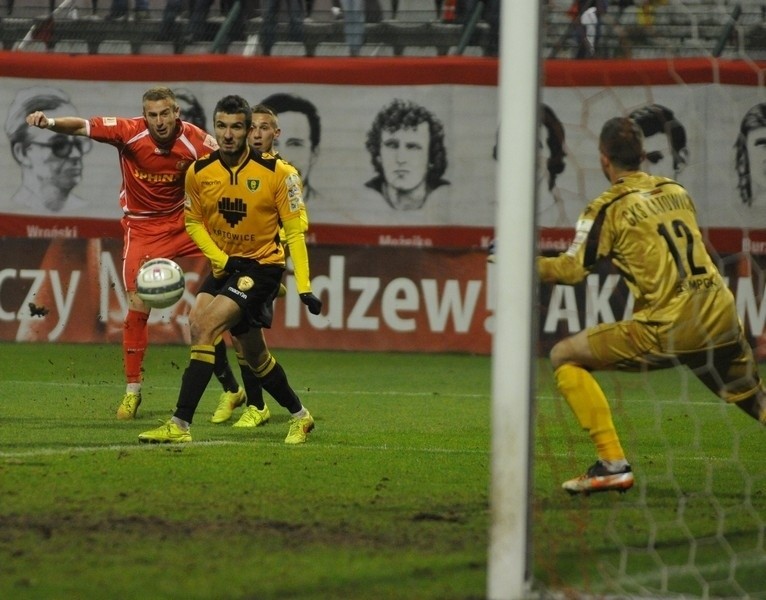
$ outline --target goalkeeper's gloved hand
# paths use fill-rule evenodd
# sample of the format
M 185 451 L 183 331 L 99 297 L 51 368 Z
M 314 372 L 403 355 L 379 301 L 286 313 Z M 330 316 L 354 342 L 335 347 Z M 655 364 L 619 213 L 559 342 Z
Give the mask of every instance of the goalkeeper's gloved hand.
M 242 257 L 232 256 L 228 258 L 224 268 L 225 271 L 230 274 L 234 274 L 248 269 L 251 264 L 252 266 L 252 259 Z
M 321 312 L 322 307 L 322 303 L 312 292 L 308 292 L 299 294 L 301 300 L 308 308 L 310 313 L 317 315 Z

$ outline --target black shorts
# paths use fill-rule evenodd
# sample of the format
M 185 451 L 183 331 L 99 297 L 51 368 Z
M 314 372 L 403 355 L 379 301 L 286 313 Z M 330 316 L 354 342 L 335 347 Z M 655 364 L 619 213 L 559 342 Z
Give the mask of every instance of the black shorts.
M 231 335 L 239 335 L 248 331 L 251 327 L 258 328 L 270 328 L 273 320 L 273 303 L 278 294 L 283 274 L 285 269 L 277 265 L 262 265 L 254 261 L 252 266 L 246 270 L 223 278 L 215 278 L 212 273 L 207 276 L 199 288 L 198 293 L 207 293 L 214 296 L 223 295 L 235 301 L 242 311 L 242 319 L 230 329 Z

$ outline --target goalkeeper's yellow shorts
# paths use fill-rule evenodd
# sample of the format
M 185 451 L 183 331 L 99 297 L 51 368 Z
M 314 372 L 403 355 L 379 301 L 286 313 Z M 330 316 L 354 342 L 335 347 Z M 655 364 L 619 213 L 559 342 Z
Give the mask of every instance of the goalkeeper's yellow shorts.
M 738 402 L 752 396 L 762 384 L 753 352 L 745 337 L 741 327 L 733 340 L 716 347 L 706 347 L 702 345 L 679 352 L 669 352 L 661 346 L 660 341 L 664 336 L 665 326 L 637 321 L 619 321 L 621 322 L 600 324 L 588 330 L 589 345 L 596 362 L 591 366 L 596 370 L 642 371 L 664 369 L 684 365 L 688 367 L 708 389 L 727 402 Z

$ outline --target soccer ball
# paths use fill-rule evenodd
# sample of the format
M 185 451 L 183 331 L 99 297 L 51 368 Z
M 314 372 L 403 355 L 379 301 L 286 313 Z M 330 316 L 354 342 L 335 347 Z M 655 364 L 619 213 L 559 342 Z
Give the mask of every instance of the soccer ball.
M 137 277 L 137 294 L 146 305 L 155 308 L 166 308 L 176 303 L 182 297 L 185 287 L 185 280 L 183 271 L 177 263 L 169 259 L 163 258 L 156 258 L 148 261 L 140 267 Z

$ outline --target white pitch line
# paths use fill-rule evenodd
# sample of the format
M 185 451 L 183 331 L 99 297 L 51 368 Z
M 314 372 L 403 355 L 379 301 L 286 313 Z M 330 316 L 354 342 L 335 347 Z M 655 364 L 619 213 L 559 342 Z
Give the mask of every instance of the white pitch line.
M 420 392 L 389 390 L 376 392 L 367 390 L 355 390 L 351 391 L 310 389 L 296 389 L 303 394 L 312 394 L 362 396 L 394 396 L 417 397 L 432 397 L 447 396 L 463 398 L 490 399 L 492 394 L 459 394 L 440 392 Z M 90 388 L 98 386 L 102 386 L 120 390 L 125 384 L 86 383 L 78 382 L 66 382 L 3 380 L 0 384 L 0 390 L 5 385 L 39 386 L 48 387 Z M 630 399 L 630 403 L 643 404 L 671 404 L 681 406 L 699 406 L 720 407 L 722 403 L 713 398 L 709 401 L 690 401 L 674 399 L 669 400 L 646 398 Z M 154 390 L 169 391 L 177 391 L 177 386 L 160 386 L 153 385 L 147 387 Z M 536 395 L 537 400 L 548 401 L 564 400 L 560 397 L 547 395 Z
M 75 446 L 68 448 L 42 448 L 34 450 L 15 452 L 6 452 L 0 451 L 0 459 L 77 454 L 82 454 L 112 451 L 158 450 L 163 449 L 198 447 L 231 446 L 262 445 L 274 447 L 283 447 L 284 443 L 250 439 L 245 441 L 219 440 L 212 440 L 179 444 L 124 444 L 100 446 Z M 353 451 L 406 452 L 419 452 L 431 454 L 451 454 L 488 455 L 490 450 L 470 449 L 422 448 L 382 445 L 377 446 L 313 443 L 310 448 L 348 449 Z M 718 462 L 725 463 L 734 460 L 730 457 L 702 456 L 698 455 L 680 456 L 673 455 L 671 459 L 675 462 Z M 571 458 L 571 454 L 565 453 L 545 453 L 537 456 L 538 460 L 542 458 L 567 459 Z M 667 454 L 646 455 L 642 461 L 668 458 Z M 759 462 L 753 458 L 754 463 Z
M 490 394 L 456 394 L 449 392 L 420 392 L 391 390 L 374 392 L 369 390 L 353 391 L 310 389 L 303 389 L 299 388 L 295 390 L 303 394 L 343 395 L 354 396 L 398 396 L 421 397 L 434 397 L 447 396 L 464 398 L 490 399 Z M 124 384 L 87 383 L 79 382 L 49 382 L 10 380 L 0 381 L 0 390 L 5 385 L 16 385 L 29 386 L 83 388 L 106 387 L 118 390 L 123 388 Z M 162 386 L 150 385 L 147 389 L 166 391 L 178 391 L 178 386 Z M 214 393 L 211 389 L 205 393 Z
M 263 445 L 277 447 L 284 447 L 283 443 L 251 439 L 246 441 L 214 440 L 176 444 L 142 444 L 138 443 L 88 447 L 76 446 L 68 448 L 43 448 L 34 450 L 15 452 L 0 452 L 0 459 L 28 458 L 46 456 L 57 456 L 75 454 L 83 454 L 104 452 L 141 451 L 152 450 L 193 448 L 197 447 L 228 446 L 242 446 Z M 488 455 L 490 450 L 468 449 L 428 448 L 403 447 L 386 445 L 378 446 L 350 445 L 313 443 L 308 447 L 313 448 L 347 449 L 355 451 L 402 452 L 418 452 L 430 454 L 449 454 Z

